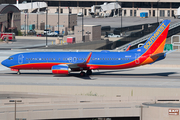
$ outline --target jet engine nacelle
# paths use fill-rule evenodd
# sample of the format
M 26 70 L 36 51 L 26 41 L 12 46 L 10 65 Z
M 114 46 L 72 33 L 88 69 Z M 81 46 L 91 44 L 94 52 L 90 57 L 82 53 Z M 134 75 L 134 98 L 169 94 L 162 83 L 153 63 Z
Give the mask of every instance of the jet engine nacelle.
M 66 65 L 54 65 L 56 66 L 52 66 L 52 73 L 55 74 L 64 74 L 68 75 L 70 72 L 70 68 Z

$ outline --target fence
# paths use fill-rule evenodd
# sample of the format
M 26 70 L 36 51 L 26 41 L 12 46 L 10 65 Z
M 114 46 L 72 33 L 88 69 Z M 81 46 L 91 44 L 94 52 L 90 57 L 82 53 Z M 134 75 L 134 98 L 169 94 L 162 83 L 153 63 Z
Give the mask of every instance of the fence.
M 174 35 L 172 36 L 171 37 L 171 44 L 173 50 L 176 46 L 179 50 L 180 49 L 180 35 Z M 176 41 L 174 41 L 174 37 L 178 37 L 179 39 L 177 40 L 176 38 Z
M 141 38 L 146 39 L 146 37 L 142 37 L 152 32 L 156 29 L 159 24 L 157 23 L 153 23 L 151 24 L 145 24 L 134 26 L 126 27 L 122 29 L 125 30 L 129 29 L 130 31 L 139 29 L 140 27 L 142 30 L 141 30 L 137 32 L 131 33 L 130 35 L 123 38 L 119 40 L 108 44 L 108 45 L 98 48 L 98 49 L 102 49 L 109 50 L 114 49 L 120 46 L 126 45 L 128 44 L 128 46 L 130 42 L 132 46 L 132 42 L 134 42 L 134 40 Z M 142 29 L 142 25 L 144 28 Z M 125 46 L 126 49 L 127 46 Z M 148 27 L 149 26 L 151 27 Z
M 133 41 L 127 42 L 127 43 L 120 46 L 119 44 L 119 46 L 115 44 L 115 45 L 114 49 L 115 48 L 118 50 L 124 50 L 130 43 L 132 47 L 130 48 L 132 49 L 137 47 L 139 45 L 137 44 L 143 43 L 153 34 L 151 33 L 149 34 L 148 34 L 141 38 L 137 39 Z M 180 22 L 173 24 L 170 25 L 169 30 L 167 37 L 169 37 L 180 32 Z M 156 28 L 152 30 L 150 31 L 153 32 Z

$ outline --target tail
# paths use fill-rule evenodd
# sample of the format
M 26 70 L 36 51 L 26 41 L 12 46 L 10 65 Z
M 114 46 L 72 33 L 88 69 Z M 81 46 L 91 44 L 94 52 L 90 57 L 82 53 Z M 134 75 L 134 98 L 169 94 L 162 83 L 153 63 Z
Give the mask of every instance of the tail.
M 153 54 L 151 55 L 161 53 L 163 52 L 166 41 L 166 39 L 168 32 L 170 24 L 170 20 L 164 20 L 155 31 L 151 36 L 146 42 L 143 46 L 138 49 L 136 49 L 144 53 L 144 55 L 147 54 Z

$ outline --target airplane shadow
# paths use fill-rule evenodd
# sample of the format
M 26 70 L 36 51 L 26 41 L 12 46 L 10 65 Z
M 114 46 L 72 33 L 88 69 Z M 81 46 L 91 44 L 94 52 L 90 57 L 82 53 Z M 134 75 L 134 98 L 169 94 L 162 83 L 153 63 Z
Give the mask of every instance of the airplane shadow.
M 177 72 L 165 72 L 161 73 L 156 73 L 142 74 L 120 74 L 122 73 L 114 74 L 115 73 L 111 74 L 107 74 L 97 73 L 92 74 L 94 75 L 102 75 L 106 76 L 110 75 L 119 76 L 168 76 L 172 74 L 177 74 Z
M 92 75 L 88 76 L 81 77 L 80 75 L 74 74 L 68 75 L 71 76 L 72 76 L 87 80 L 94 80 L 98 78 L 92 78 L 95 77 L 101 76 L 105 77 L 109 77 L 107 76 L 112 77 L 110 76 L 117 77 L 121 77 L 119 76 L 124 77 L 149 77 L 147 76 L 156 77 L 168 77 L 168 76 L 173 74 L 177 74 L 177 72 L 169 72 L 157 73 L 143 74 L 124 74 L 116 73 L 118 74 L 114 73 L 106 73 L 105 75 L 103 71 L 103 73 L 97 72 L 99 73 L 93 73 Z
M 94 78 L 90 77 L 90 76 L 102 74 L 103 75 L 107 75 L 103 73 L 107 73 L 117 72 L 126 71 L 130 71 L 134 69 L 128 69 L 126 70 L 115 70 L 111 71 L 113 70 L 109 71 L 104 71 L 98 72 L 100 71 L 96 72 L 93 72 L 92 75 L 87 75 L 83 77 L 79 75 L 81 74 L 73 73 L 72 73 L 67 76 L 71 76 L 76 77 L 81 79 L 90 80 L 94 80 L 98 78 Z M 111 74 L 110 73 L 110 75 L 111 75 Z
M 126 77 L 139 77 L 152 76 L 156 77 L 159 76 L 164 77 L 162 76 L 167 77 L 168 77 L 168 76 L 173 74 L 177 74 L 177 72 L 166 72 L 156 73 L 140 74 L 132 74 L 126 73 L 128 74 L 123 74 L 119 73 L 119 72 L 123 71 L 121 72 L 126 71 L 131 71 L 134 69 L 129 69 L 125 70 L 117 70 L 105 71 L 93 72 L 93 74 L 91 75 L 87 75 L 83 77 L 79 75 L 81 74 L 77 73 L 72 73 L 68 75 L 55 75 L 51 73 L 41 73 L 43 72 L 32 73 L 22 72 L 21 75 L 30 75 L 33 76 L 31 75 L 39 76 L 39 75 L 43 76 L 41 75 L 46 76 L 50 76 L 50 75 L 54 77 L 75 77 L 86 80 L 93 80 L 98 79 L 93 77 L 97 77 L 100 76 L 109 77 L 107 76 L 112 77 L 110 76 L 117 77 L 121 76 Z M 16 73 L 3 73 L 6 75 L 16 75 Z M 118 73 L 114 73 L 114 72 L 118 72 Z

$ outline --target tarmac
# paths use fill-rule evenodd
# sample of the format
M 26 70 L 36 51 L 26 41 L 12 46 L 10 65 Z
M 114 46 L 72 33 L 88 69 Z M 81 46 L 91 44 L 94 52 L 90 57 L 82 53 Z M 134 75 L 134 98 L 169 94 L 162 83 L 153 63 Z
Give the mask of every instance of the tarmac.
M 165 120 L 172 119 L 176 120 L 180 119 L 180 116 L 169 116 L 168 113 L 169 109 L 175 107 L 179 109 L 179 101 L 167 101 L 170 100 L 180 100 L 179 96 L 180 96 L 180 51 L 177 50 L 167 55 L 165 59 L 153 64 L 129 69 L 119 70 L 111 70 L 93 71 L 93 75 L 84 77 L 80 77 L 79 72 L 72 73 L 68 76 L 56 75 L 52 74 L 51 70 L 34 71 L 30 70 L 21 70 L 22 75 L 17 75 L 15 71 L 10 71 L 10 69 L 5 67 L 0 64 L 0 119 L 5 119 L 10 120 L 14 119 L 14 103 L 10 103 L 9 100 L 22 100 L 22 103 L 17 103 L 18 108 L 17 113 L 17 118 L 26 118 L 27 120 L 36 119 L 59 119 L 57 118 L 65 119 L 69 118 L 106 117 L 140 117 L 147 120 L 151 120 L 152 119 L 157 120 L 161 119 Z M 35 51 L 41 51 L 43 50 L 31 49 L 33 50 L 25 49 L 18 49 L 21 48 L 31 46 L 40 46 L 45 45 L 46 40 L 45 37 L 16 37 L 17 41 L 10 43 L 0 43 L 0 62 L 12 55 L 17 53 Z M 145 19 L 140 20 L 138 19 L 134 19 L 136 23 L 131 24 L 136 24 L 145 20 L 153 21 L 157 18 L 150 19 Z M 112 21 L 120 18 L 108 18 L 109 22 L 115 25 L 118 24 Z M 52 44 L 55 38 L 48 37 L 48 45 Z M 102 20 L 102 18 L 98 18 L 97 21 Z M 176 18 L 174 22 L 179 21 Z M 54 52 L 58 50 L 50 50 Z M 4 50 L 8 48 L 10 50 Z M 158 100 L 164 100 L 162 102 Z M 98 22 L 93 22 L 98 24 Z M 107 25 L 102 22 L 102 24 Z M 127 24 L 128 26 L 128 19 Z

